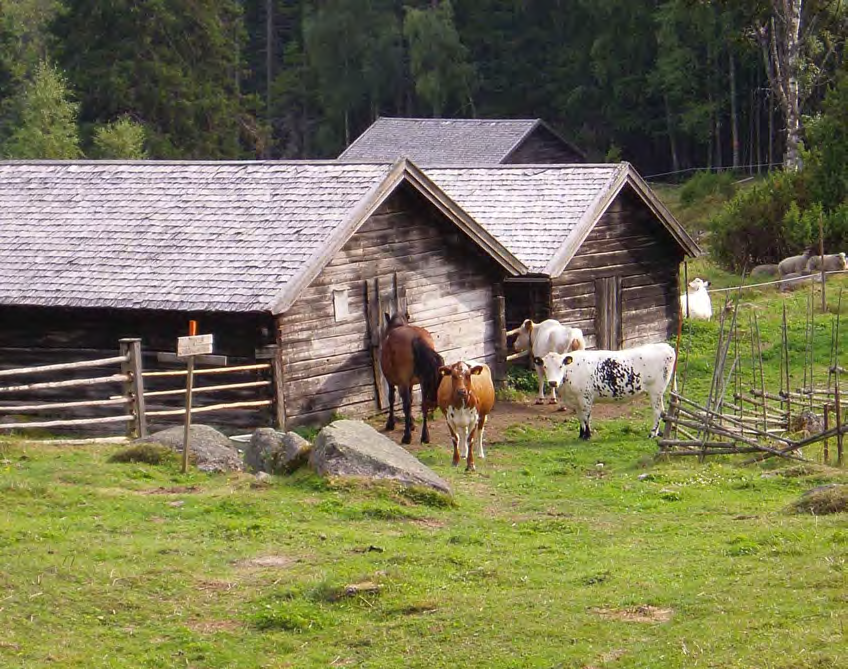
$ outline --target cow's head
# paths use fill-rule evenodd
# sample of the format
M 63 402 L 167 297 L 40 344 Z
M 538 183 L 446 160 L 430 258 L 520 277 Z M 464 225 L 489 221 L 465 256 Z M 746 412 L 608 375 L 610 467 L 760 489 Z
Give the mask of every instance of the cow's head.
M 692 292 L 696 292 L 702 289 L 706 289 L 710 284 L 709 280 L 705 281 L 699 278 L 696 278 L 690 281 L 688 285 Z
M 562 384 L 565 365 L 570 364 L 573 359 L 571 355 L 558 353 L 554 351 L 549 353 L 542 357 L 538 357 L 534 358 L 534 363 L 542 369 L 545 380 L 549 387 L 553 388 L 557 388 Z
M 842 269 L 848 269 L 848 259 L 846 259 L 846 253 L 844 252 L 839 252 L 841 253 L 837 254 L 840 259 L 839 263 L 840 263 Z
M 451 398 L 452 402 L 459 402 L 462 406 L 466 406 L 472 393 L 472 375 L 479 374 L 485 369 L 480 365 L 470 366 L 467 362 L 459 361 L 452 365 L 439 367 L 438 373 L 440 378 L 449 377 L 451 385 Z
M 518 330 L 518 335 L 513 343 L 513 347 L 516 352 L 522 352 L 528 350 L 531 346 L 531 334 L 534 325 L 531 319 L 526 319 L 522 324 Z

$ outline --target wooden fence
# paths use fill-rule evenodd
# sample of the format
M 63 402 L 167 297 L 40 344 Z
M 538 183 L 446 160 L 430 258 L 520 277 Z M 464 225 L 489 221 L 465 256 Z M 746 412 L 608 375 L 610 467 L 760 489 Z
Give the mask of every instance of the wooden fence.
M 186 396 L 186 369 L 158 371 L 143 371 L 140 339 L 121 339 L 118 356 L 34 367 L 0 370 L 0 435 L 11 430 L 19 431 L 38 428 L 98 428 L 104 425 L 124 423 L 127 436 L 141 437 L 147 435 L 151 422 L 185 419 L 185 406 L 174 408 L 168 405 L 173 399 L 182 404 Z M 245 409 L 254 409 L 274 405 L 274 399 L 260 396 L 261 388 L 274 388 L 272 364 L 267 363 L 194 369 L 195 379 L 214 378 L 222 375 L 252 373 L 268 377 L 251 381 L 192 385 L 192 397 L 199 395 L 210 396 L 230 391 L 256 393 L 257 399 L 215 402 L 210 404 L 192 406 L 191 415 Z M 85 388 L 90 398 L 77 401 L 28 400 L 31 396 L 74 388 Z M 105 409 L 110 415 L 103 416 L 67 417 L 38 420 L 37 415 L 76 414 Z M 10 379 L 24 377 L 46 378 L 43 382 L 14 383 Z M 57 375 L 84 374 L 96 368 L 96 373 L 78 378 L 56 380 Z M 25 400 L 7 401 L 11 395 L 26 396 Z M 103 375 L 102 369 L 114 367 L 114 373 Z M 32 414 L 37 417 L 33 420 L 20 420 Z M 146 389 L 146 385 L 155 385 L 155 390 Z

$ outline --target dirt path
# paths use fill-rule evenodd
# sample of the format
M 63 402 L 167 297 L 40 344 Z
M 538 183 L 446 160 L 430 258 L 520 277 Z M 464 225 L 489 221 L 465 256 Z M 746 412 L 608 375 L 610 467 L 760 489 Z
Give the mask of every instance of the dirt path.
M 558 406 L 546 404 L 537 406 L 532 399 L 523 401 L 498 401 L 486 424 L 485 441 L 490 444 L 506 441 L 505 433 L 510 427 L 530 423 L 542 426 L 571 421 L 576 435 L 578 428 L 574 412 L 570 410 L 561 411 Z M 626 403 L 598 403 L 592 410 L 592 424 L 611 418 L 631 417 L 645 420 L 646 424 L 650 421 L 650 407 L 645 397 L 639 397 Z M 431 444 L 450 445 L 450 437 L 445 420 L 440 417 L 430 423 Z M 385 433 L 399 444 L 402 434 L 403 414 L 397 406 L 396 413 L 398 425 L 393 433 Z M 385 423 L 385 416 L 377 416 L 368 421 L 372 426 L 381 431 Z M 420 424 L 416 424 L 410 451 L 420 444 Z M 420 406 L 414 406 L 413 416 L 416 420 L 420 418 Z

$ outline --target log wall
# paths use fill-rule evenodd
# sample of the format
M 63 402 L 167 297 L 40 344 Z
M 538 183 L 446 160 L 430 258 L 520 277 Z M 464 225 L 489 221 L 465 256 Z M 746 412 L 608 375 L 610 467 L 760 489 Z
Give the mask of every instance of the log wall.
M 493 288 L 501 281 L 502 272 L 495 263 L 408 188 L 401 188 L 360 228 L 286 313 L 278 317 L 278 336 L 282 359 L 285 401 L 288 425 L 325 422 L 334 412 L 349 416 L 362 416 L 378 412 L 377 382 L 367 315 L 369 290 L 373 293 L 376 279 L 385 312 L 393 310 L 395 285 L 405 294 L 412 324 L 427 328 L 434 337 L 435 346 L 448 363 L 464 358 L 494 363 L 496 335 Z M 346 302 L 348 316 L 337 316 L 338 302 Z
M 547 164 L 582 163 L 586 160 L 576 151 L 572 149 L 553 134 L 544 128 L 539 127 L 525 139 L 505 161 L 505 164 Z
M 678 269 L 684 253 L 668 232 L 636 194 L 626 188 L 606 211 L 561 275 L 552 282 L 552 317 L 582 329 L 590 347 L 598 345 L 598 323 L 609 323 L 609 314 L 601 316 L 599 312 L 597 280 L 608 277 L 620 277 L 620 327 L 622 339 L 618 347 L 627 348 L 647 343 L 665 341 L 676 333 L 678 313 Z

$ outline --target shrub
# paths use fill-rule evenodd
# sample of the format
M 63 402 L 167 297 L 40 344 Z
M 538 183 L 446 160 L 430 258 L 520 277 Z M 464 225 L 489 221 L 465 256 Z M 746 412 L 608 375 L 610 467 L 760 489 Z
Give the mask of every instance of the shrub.
M 817 216 L 814 225 L 806 211 L 809 206 L 803 173 L 774 172 L 762 182 L 747 190 L 738 193 L 721 212 L 710 220 L 712 252 L 716 260 L 722 265 L 736 271 L 766 263 L 774 263 L 785 257 L 801 252 L 817 238 Z
M 718 195 L 726 199 L 731 198 L 735 192 L 735 178 L 732 172 L 712 172 L 705 171 L 698 172 L 681 186 L 679 194 L 681 205 L 690 206 L 695 202 L 711 196 Z

